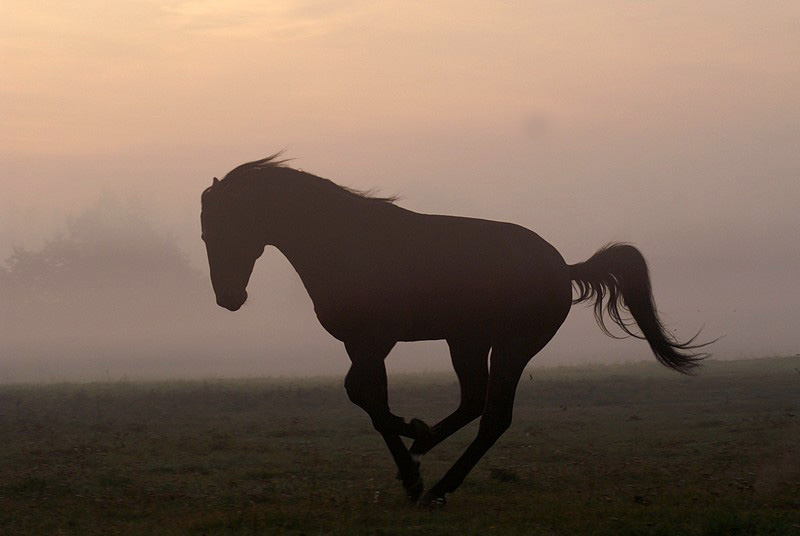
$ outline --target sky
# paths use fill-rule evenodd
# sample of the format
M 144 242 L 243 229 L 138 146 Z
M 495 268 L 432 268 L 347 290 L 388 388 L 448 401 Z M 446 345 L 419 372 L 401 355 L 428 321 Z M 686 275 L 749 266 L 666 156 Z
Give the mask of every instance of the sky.
M 368 2 L 364 1 L 41 1 L 5 0 L 0 7 L 0 118 L 0 253 L 4 259 L 16 244 L 36 247 L 63 227 L 64 220 L 108 193 L 141 199 L 160 228 L 174 236 L 199 270 L 206 270 L 198 229 L 199 195 L 212 179 L 243 163 L 283 149 L 293 165 L 348 186 L 401 195 L 400 205 L 413 210 L 512 221 L 540 233 L 572 263 L 586 259 L 603 244 L 617 239 L 638 244 L 650 262 L 656 300 L 668 323 L 685 337 L 704 327 L 704 337 L 723 337 L 711 350 L 721 359 L 798 353 L 800 231 L 800 6 L 797 2 L 685 1 Z M 254 371 L 261 374 L 346 370 L 344 351 L 315 324 L 309 301 L 287 263 L 274 250 L 256 266 L 252 306 L 238 313 L 214 312 L 235 338 L 235 322 L 265 319 L 264 360 Z M 645 359 L 648 351 L 643 342 L 607 340 L 593 325 L 590 312 L 578 306 L 539 361 L 549 364 Z M 425 344 L 398 349 L 390 368 L 447 367 L 445 346 Z M 322 366 L 309 356 L 302 369 L 280 368 L 270 356 L 296 344 L 296 352 L 336 363 Z M 277 314 L 286 304 L 292 303 L 292 315 Z

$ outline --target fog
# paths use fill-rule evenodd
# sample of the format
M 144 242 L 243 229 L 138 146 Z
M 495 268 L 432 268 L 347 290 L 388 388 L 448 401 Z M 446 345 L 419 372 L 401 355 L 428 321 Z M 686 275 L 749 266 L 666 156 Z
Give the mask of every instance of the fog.
M 0 259 L 4 266 L 0 316 L 0 381 L 26 381 L 341 374 L 349 367 L 344 348 L 319 326 L 299 278 L 276 249 L 268 249 L 255 268 L 246 306 L 235 314 L 215 306 L 199 231 L 200 191 L 236 165 L 284 149 L 292 165 L 344 185 L 402 196 L 398 205 L 421 212 L 454 214 L 514 222 L 534 230 L 554 245 L 571 264 L 587 259 L 599 246 L 614 240 L 635 243 L 649 260 L 658 310 L 680 339 L 703 329 L 701 340 L 723 337 L 709 349 L 719 359 L 798 354 L 800 187 L 800 45 L 797 39 L 800 11 L 795 3 L 716 3 L 678 7 L 673 4 L 612 2 L 602 9 L 577 3 L 432 7 L 422 4 L 288 3 L 266 8 L 251 3 L 141 2 L 125 9 L 87 2 L 73 8 L 6 3 L 0 41 L 8 73 L 2 100 Z M 554 340 L 534 361 L 537 366 L 653 359 L 645 342 L 605 338 L 588 309 L 577 305 Z M 400 344 L 386 361 L 390 373 L 449 369 L 445 343 Z M 25 249 L 47 276 L 17 267 L 25 282 L 11 281 L 15 247 Z M 64 269 L 59 259 L 81 259 Z

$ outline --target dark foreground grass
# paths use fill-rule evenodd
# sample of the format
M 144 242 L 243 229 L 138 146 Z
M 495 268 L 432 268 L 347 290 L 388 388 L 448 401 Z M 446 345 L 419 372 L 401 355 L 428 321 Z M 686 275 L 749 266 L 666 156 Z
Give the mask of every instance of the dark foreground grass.
M 521 380 L 513 426 L 477 467 L 443 510 L 421 510 L 407 504 L 384 446 L 365 415 L 349 403 L 339 380 L 269 380 L 0 386 L 0 534 L 398 534 L 787 535 L 800 533 L 800 359 L 786 358 L 707 364 L 696 377 L 685 377 L 648 365 L 535 371 Z M 458 390 L 450 376 L 390 379 L 393 409 L 406 417 L 418 416 L 432 422 L 456 406 Z M 423 472 L 429 484 L 441 475 L 474 436 L 475 424 L 441 445 L 423 460 Z

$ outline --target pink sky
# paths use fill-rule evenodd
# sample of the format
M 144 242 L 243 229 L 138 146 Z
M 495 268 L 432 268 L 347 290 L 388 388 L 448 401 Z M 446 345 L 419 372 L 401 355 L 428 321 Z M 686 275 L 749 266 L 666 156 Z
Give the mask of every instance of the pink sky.
M 800 4 L 794 1 L 756 2 L 733 1 L 483 2 L 249 1 L 27 2 L 8 0 L 0 4 L 0 62 L 3 66 L 0 142 L 0 254 L 7 255 L 13 244 L 35 244 L 57 229 L 65 215 L 92 203 L 103 191 L 143 197 L 161 223 L 181 240 L 182 247 L 202 266 L 202 245 L 196 237 L 199 190 L 234 166 L 286 147 L 297 166 L 347 185 L 403 195 L 402 206 L 426 212 L 444 212 L 519 222 L 549 239 L 571 263 L 584 259 L 607 240 L 637 242 L 651 259 L 658 303 L 686 333 L 705 323 L 711 336 L 726 334 L 721 353 L 732 356 L 800 352 L 797 325 L 800 211 Z M 567 325 L 553 352 L 613 353 L 620 348 L 600 337 L 581 344 L 582 328 Z M 279 261 L 267 261 L 263 281 L 293 277 Z

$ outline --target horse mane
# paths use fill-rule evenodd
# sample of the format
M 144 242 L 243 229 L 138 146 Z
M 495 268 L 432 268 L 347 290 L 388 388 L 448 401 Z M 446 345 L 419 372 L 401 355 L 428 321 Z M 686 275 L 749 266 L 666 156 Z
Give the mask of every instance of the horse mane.
M 264 158 L 254 161 L 242 164 L 236 167 L 225 175 L 222 180 L 224 181 L 236 177 L 242 176 L 252 171 L 259 171 L 267 169 L 271 169 L 285 167 L 284 164 L 292 160 L 287 158 L 279 158 L 283 152 L 278 152 Z
M 294 175 L 290 180 L 304 181 L 308 183 L 313 183 L 333 193 L 344 194 L 349 197 L 364 200 L 392 204 L 398 200 L 399 196 L 381 196 L 375 195 L 373 190 L 366 191 L 339 185 L 330 180 L 284 165 L 293 159 L 281 157 L 282 152 L 278 152 L 261 159 L 239 165 L 224 176 L 221 182 L 228 184 L 238 182 L 241 178 L 254 176 L 262 178 L 268 173 L 278 169 L 287 170 Z

